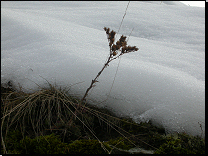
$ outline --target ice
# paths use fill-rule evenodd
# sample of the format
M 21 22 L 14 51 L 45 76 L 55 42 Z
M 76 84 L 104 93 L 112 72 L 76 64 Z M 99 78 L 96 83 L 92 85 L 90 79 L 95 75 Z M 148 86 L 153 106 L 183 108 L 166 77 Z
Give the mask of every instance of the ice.
M 189 7 L 179 2 L 163 1 L 162 3 L 159 1 L 134 1 L 129 4 L 127 12 L 117 38 L 122 34 L 128 36 L 133 29 L 131 36 L 128 42 L 131 46 L 137 46 L 140 51 L 123 55 L 121 58 L 111 62 L 101 75 L 99 81 L 89 94 L 87 101 L 101 107 L 107 107 L 122 116 L 129 116 L 138 122 L 152 120 L 155 124 L 164 126 L 167 132 L 184 132 L 195 135 L 201 135 L 200 123 L 205 132 L 205 14 L 205 9 L 198 7 Z M 12 1 L 3 1 L 1 4 L 1 83 L 6 84 L 10 80 L 17 89 L 20 85 L 27 92 L 33 92 L 38 89 L 38 85 L 44 88 L 48 86 L 46 80 L 59 87 L 70 87 L 71 94 L 81 98 L 89 86 L 91 82 L 103 66 L 108 56 L 109 50 L 107 38 L 103 27 L 109 27 L 117 32 L 128 2 L 109 1 L 77 2 L 29 1 L 22 2 Z M 117 76 L 115 75 L 118 66 Z M 113 87 L 112 84 L 115 76 Z

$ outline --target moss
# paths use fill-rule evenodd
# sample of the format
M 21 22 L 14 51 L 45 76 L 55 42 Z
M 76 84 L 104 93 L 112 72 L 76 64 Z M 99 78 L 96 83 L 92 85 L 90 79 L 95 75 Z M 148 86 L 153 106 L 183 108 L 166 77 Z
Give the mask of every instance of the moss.
M 181 141 L 180 139 L 176 139 L 176 140 L 167 141 L 167 143 L 164 143 L 164 144 L 160 146 L 159 150 L 158 150 L 153 154 L 196 154 L 191 152 L 191 151 L 189 152 L 188 150 L 181 147 Z
M 14 153 L 18 154 L 18 151 L 17 150 L 13 150 L 18 146 L 21 139 L 22 139 L 22 135 L 19 130 L 11 130 L 13 131 L 9 131 L 5 140 L 5 144 L 7 149 L 9 153 Z
M 159 146 L 166 142 L 165 133 L 165 129 L 160 127 L 154 126 L 151 121 L 147 122 L 142 122 L 138 124 L 132 121 L 134 120 L 130 119 L 123 119 L 123 123 L 122 128 L 128 132 L 137 137 L 132 137 L 132 138 L 136 143 L 138 145 L 143 148 L 147 149 L 151 149 L 156 150 L 154 149 L 161 147 Z M 154 146 L 155 148 L 153 148 Z
M 74 143 L 69 144 L 67 150 L 68 150 L 67 153 L 74 154 L 107 154 L 107 151 L 106 151 L 102 148 L 100 142 L 99 144 L 98 140 L 77 140 L 73 142 Z M 108 150 L 112 149 L 107 145 L 109 144 L 103 143 L 103 144 Z
M 27 154 L 64 154 L 64 150 L 67 144 L 61 142 L 59 137 L 52 134 L 51 135 L 41 136 L 37 137 L 33 139 L 32 139 L 27 136 L 23 139 L 19 141 L 19 143 L 15 145 L 13 150 L 9 151 L 12 153 Z
M 159 148 L 160 149 L 156 150 L 154 154 L 205 154 L 205 141 L 197 136 L 190 136 L 186 134 L 182 133 L 183 134 L 178 134 L 178 137 L 174 137 L 173 135 L 167 137 L 166 143 L 162 144 Z
M 185 148 L 189 149 L 198 154 L 198 153 L 200 154 L 204 154 L 205 152 L 205 140 L 201 138 L 198 136 L 191 136 L 184 133 L 180 134 L 179 135 L 179 139 L 180 137 L 183 142 L 182 147 Z
M 116 147 L 117 148 L 119 148 L 125 150 L 129 150 L 129 149 L 134 147 L 134 145 L 129 141 L 122 137 L 118 137 L 117 139 L 110 139 L 110 141 L 106 142 L 110 145 L 112 145 Z
M 9 148 L 8 153 L 17 154 L 105 154 L 109 153 L 102 148 L 100 143 L 96 140 L 77 140 L 69 144 L 61 142 L 60 138 L 59 137 L 54 135 L 54 134 L 44 136 L 40 136 L 33 139 L 32 139 L 27 136 L 23 139 L 21 140 L 19 139 L 23 136 L 18 136 L 22 134 L 20 134 L 12 131 L 12 135 L 10 135 L 9 139 L 15 139 L 13 140 L 7 140 L 13 145 L 8 146 Z M 111 149 L 107 143 L 103 143 L 104 146 L 110 151 Z
M 84 139 L 73 141 L 71 140 L 71 144 L 61 142 L 59 136 L 55 136 L 54 134 L 36 137 L 37 138 L 31 138 L 27 136 L 22 140 L 22 134 L 17 130 L 13 131 L 9 131 L 7 137 L 6 141 L 6 145 L 8 153 L 17 154 L 105 154 L 109 153 L 102 148 L 100 143 L 96 140 L 82 140 Z M 205 140 L 197 136 L 196 137 L 187 135 L 186 133 L 173 135 L 172 134 L 168 135 L 162 135 L 157 132 L 150 131 L 145 137 L 141 135 L 140 139 L 151 137 L 151 139 L 145 139 L 150 145 L 155 147 L 158 146 L 158 150 L 156 150 L 154 154 L 205 154 Z M 106 148 L 111 152 L 113 146 L 120 149 L 127 150 L 134 147 L 129 141 L 122 137 L 119 137 L 115 139 L 111 139 L 108 141 L 103 143 Z M 141 148 L 145 146 L 141 146 L 137 143 Z M 133 141 L 135 144 L 137 142 Z M 114 149 L 112 152 L 113 153 Z

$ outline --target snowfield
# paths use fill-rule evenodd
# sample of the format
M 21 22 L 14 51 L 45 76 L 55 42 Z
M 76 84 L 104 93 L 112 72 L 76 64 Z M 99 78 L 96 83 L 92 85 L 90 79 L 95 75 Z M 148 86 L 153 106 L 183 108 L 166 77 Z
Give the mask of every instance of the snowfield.
M 133 31 L 129 39 L 128 44 L 140 48 L 137 52 L 126 54 L 111 62 L 109 67 L 105 69 L 101 76 L 99 77 L 99 81 L 88 96 L 87 101 L 101 107 L 107 107 L 121 116 L 128 116 L 133 118 L 136 122 L 152 120 L 156 124 L 164 126 L 167 132 L 185 132 L 194 135 L 201 135 L 200 123 L 204 132 L 205 130 L 205 8 L 187 6 L 179 2 L 161 1 L 150 2 L 134 1 L 129 4 L 127 12 L 117 38 L 122 34 L 128 36 Z M 103 27 L 109 27 L 117 32 L 126 8 L 128 2 L 122 1 L 98 1 L 93 2 L 87 1 L 83 2 L 47 1 L 3 1 L 1 4 L 1 84 L 7 84 L 10 80 L 15 87 L 22 86 L 25 92 L 33 92 L 38 90 L 38 85 L 44 88 L 48 86 L 46 80 L 59 87 L 70 87 L 71 93 L 76 96 L 82 97 L 91 82 L 103 66 L 109 54 L 109 50 L 107 38 Z M 112 89 L 111 88 L 117 68 L 118 69 Z

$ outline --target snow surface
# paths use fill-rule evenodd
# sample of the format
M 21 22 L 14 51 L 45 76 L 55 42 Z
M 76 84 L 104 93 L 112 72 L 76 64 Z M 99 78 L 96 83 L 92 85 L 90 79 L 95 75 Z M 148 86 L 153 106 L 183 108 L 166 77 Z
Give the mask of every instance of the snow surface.
M 205 130 L 205 14 L 205 8 L 195 7 L 189 7 L 180 2 L 161 1 L 132 1 L 129 5 L 125 18 L 117 38 L 122 34 L 127 35 L 134 29 L 128 42 L 130 45 L 139 47 L 139 51 L 123 55 L 121 58 L 111 62 L 109 67 L 105 69 L 99 78 L 99 81 L 90 93 L 87 100 L 100 107 L 107 107 L 122 116 L 131 116 L 136 122 L 152 120 L 157 124 L 165 126 L 167 133 L 176 131 L 196 135 L 201 135 L 200 123 L 204 132 Z M 42 87 L 46 87 L 47 83 L 43 78 L 60 87 L 70 87 L 71 94 L 82 97 L 92 80 L 101 69 L 109 54 L 109 50 L 107 38 L 103 27 L 109 27 L 117 32 L 128 2 L 118 1 L 96 1 L 92 2 L 88 1 L 83 2 L 47 1 L 12 1 L 5 1 L 1 3 L 1 83 L 6 84 L 9 80 L 17 87 L 22 86 L 24 91 L 31 92 L 38 90 L 37 84 Z M 120 63 L 114 84 L 110 93 L 110 91 L 119 61 Z

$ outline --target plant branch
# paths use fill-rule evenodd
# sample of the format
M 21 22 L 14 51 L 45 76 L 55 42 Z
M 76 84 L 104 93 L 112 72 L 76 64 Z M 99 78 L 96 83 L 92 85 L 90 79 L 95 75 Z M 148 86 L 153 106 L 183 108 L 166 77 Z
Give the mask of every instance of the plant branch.
M 110 54 L 108 59 L 101 70 L 98 73 L 96 77 L 92 80 L 90 85 L 87 89 L 77 108 L 75 112 L 76 115 L 77 113 L 77 112 L 81 105 L 86 101 L 86 97 L 87 97 L 89 91 L 94 87 L 96 82 L 98 82 L 98 79 L 101 74 L 108 65 L 109 67 L 109 63 L 114 60 L 121 56 L 122 55 L 126 53 L 137 51 L 139 49 L 135 46 L 127 46 L 126 36 L 124 36 L 122 35 L 118 41 L 114 45 L 115 37 L 116 32 L 112 30 L 111 32 L 109 28 L 104 27 L 105 32 L 106 30 L 107 37 L 109 42 Z

